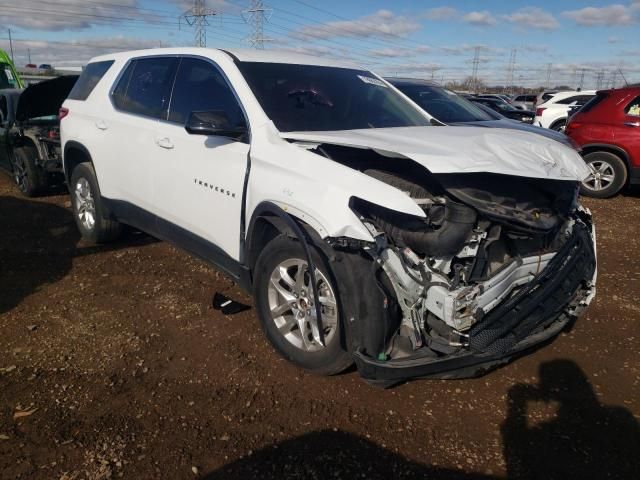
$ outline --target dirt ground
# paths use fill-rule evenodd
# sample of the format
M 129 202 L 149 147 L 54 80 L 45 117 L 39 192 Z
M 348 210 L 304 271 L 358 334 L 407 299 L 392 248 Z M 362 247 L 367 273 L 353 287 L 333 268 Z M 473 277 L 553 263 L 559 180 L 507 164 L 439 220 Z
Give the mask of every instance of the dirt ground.
M 253 309 L 227 318 L 210 306 L 215 291 L 250 304 L 250 299 L 220 273 L 166 244 L 140 234 L 131 234 L 115 245 L 95 247 L 80 241 L 64 194 L 30 200 L 20 197 L 8 178 L 0 174 L 0 478 L 5 479 L 285 479 L 376 479 L 415 478 L 452 479 L 631 479 L 640 477 L 640 243 L 640 193 L 636 191 L 607 201 L 584 201 L 594 212 L 598 228 L 599 282 L 597 298 L 572 331 L 561 335 L 554 343 L 481 378 L 455 381 L 418 380 L 384 391 L 365 384 L 354 371 L 328 379 L 307 374 L 278 357 L 263 338 Z

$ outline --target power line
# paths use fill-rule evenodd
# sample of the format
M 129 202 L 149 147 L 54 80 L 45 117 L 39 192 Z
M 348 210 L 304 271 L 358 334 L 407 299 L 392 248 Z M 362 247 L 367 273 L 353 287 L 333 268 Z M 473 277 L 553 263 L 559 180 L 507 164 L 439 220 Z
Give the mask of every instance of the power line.
M 477 93 L 478 87 L 478 72 L 480 60 L 480 55 L 481 47 L 477 45 L 474 49 L 474 55 L 472 67 L 471 82 L 470 88 L 472 92 Z

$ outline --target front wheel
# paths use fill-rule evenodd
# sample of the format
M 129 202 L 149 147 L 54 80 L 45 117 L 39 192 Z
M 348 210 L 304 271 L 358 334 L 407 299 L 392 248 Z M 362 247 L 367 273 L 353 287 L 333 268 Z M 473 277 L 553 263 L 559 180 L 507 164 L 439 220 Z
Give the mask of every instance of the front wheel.
M 345 347 L 340 305 L 335 282 L 331 270 L 322 255 L 310 246 L 316 270 L 315 277 L 311 274 L 301 243 L 283 235 L 271 241 L 263 250 L 256 264 L 254 282 L 254 294 L 259 320 L 268 340 L 281 355 L 296 365 L 318 374 L 331 375 L 343 371 L 352 364 L 351 356 Z M 322 341 L 316 315 L 312 285 L 315 281 L 321 306 L 321 324 L 324 341 Z
M 90 163 L 80 163 L 72 172 L 70 183 L 70 190 L 74 217 L 78 228 L 83 238 L 93 243 L 103 243 L 114 240 L 121 234 L 121 224 L 107 216 L 100 194 L 94 168 Z
M 621 158 L 614 154 L 609 152 L 593 152 L 584 156 L 585 161 L 590 170 L 590 175 L 582 183 L 580 188 L 581 194 L 589 197 L 600 198 L 609 198 L 619 193 L 626 183 L 627 177 L 626 165 Z
M 566 129 L 566 120 L 562 120 L 555 123 L 551 126 L 551 129 L 558 132 L 564 133 Z

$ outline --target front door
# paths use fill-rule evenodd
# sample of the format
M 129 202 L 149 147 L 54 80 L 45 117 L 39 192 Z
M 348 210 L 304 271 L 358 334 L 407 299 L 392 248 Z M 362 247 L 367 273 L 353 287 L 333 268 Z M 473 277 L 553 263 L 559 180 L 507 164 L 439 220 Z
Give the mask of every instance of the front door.
M 235 140 L 227 137 L 188 134 L 184 126 L 192 111 L 211 111 L 224 112 L 232 126 L 246 125 L 247 121 L 237 98 L 219 67 L 209 60 L 187 56 L 180 61 L 171 99 L 168 121 L 158 123 L 156 133 L 156 152 L 153 169 L 154 204 L 157 209 L 158 227 L 163 235 L 179 244 L 187 242 L 186 248 L 199 251 L 204 256 L 202 249 L 238 260 L 240 255 L 240 224 L 244 181 L 247 170 L 249 148 L 248 139 Z
M 9 121 L 9 105 L 7 95 L 0 95 L 0 168 L 11 171 L 9 152 L 9 140 L 8 135 L 10 126 Z

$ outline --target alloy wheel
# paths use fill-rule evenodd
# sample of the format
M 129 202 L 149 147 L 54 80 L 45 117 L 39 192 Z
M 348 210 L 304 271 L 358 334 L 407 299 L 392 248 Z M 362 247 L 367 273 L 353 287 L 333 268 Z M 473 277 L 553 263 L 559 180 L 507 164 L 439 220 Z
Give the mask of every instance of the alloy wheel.
M 86 230 L 90 231 L 94 229 L 96 216 L 95 205 L 90 184 L 86 178 L 79 178 L 74 189 L 74 196 L 77 215 L 80 222 Z
M 297 348 L 309 352 L 319 351 L 330 343 L 337 330 L 338 316 L 338 309 L 336 297 L 331 284 L 322 272 L 316 269 L 315 276 L 315 281 L 321 306 L 322 324 L 324 336 L 324 344 L 320 340 L 316 311 L 313 298 L 312 280 L 307 261 L 300 259 L 287 259 L 276 266 L 271 275 L 268 287 L 268 301 L 271 317 L 277 328 L 284 338 Z
M 612 165 L 606 161 L 602 160 L 595 160 L 587 164 L 590 170 L 590 175 L 583 182 L 586 188 L 595 191 L 601 191 L 608 187 L 615 179 L 615 172 Z

